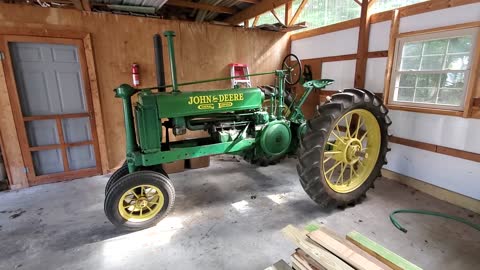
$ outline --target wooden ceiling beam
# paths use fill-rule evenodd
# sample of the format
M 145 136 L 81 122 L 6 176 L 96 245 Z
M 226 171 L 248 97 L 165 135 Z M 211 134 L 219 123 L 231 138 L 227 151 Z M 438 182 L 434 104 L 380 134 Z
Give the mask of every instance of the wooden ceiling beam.
M 274 9 L 273 9 L 270 11 L 272 14 L 280 24 L 283 24 L 282 20 L 280 19 L 278 15 Z
M 252 27 L 256 27 L 257 24 L 260 17 L 261 16 L 256 16 L 252 24 Z
M 248 3 L 255 4 L 259 3 L 259 1 L 257 0 L 238 0 L 238 2 Z
M 263 0 L 257 4 L 247 8 L 231 16 L 223 21 L 233 25 L 237 25 L 245 20 L 250 19 L 257 16 L 283 5 L 292 0 Z
M 305 6 L 308 2 L 308 0 L 303 0 L 299 6 L 297 10 L 291 20 L 289 24 L 290 25 L 296 24 L 295 23 L 301 14 Z
M 89 0 L 81 0 L 82 5 L 83 9 L 83 10 L 87 11 L 91 11 L 91 7 L 90 2 Z
M 233 8 L 226 7 L 220 6 L 216 6 L 208 4 L 192 2 L 184 0 L 167 0 L 166 5 L 196 9 L 211 11 L 213 12 L 227 14 L 235 14 L 237 10 Z M 240 21 L 241 22 L 245 20 Z
M 284 24 L 285 26 L 289 26 L 290 25 L 290 21 L 292 16 L 292 7 L 293 1 L 291 0 L 285 4 L 285 9 Z

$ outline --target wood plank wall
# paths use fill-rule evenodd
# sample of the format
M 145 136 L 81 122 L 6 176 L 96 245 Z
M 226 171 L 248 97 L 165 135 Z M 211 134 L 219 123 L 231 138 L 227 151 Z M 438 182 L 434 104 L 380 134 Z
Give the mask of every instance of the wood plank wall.
M 221 77 L 226 77 L 229 73 L 228 64 L 233 62 L 249 64 L 251 73 L 270 71 L 279 68 L 284 55 L 289 51 L 289 38 L 288 34 L 256 30 L 177 21 L 89 12 L 65 9 L 45 8 L 18 5 L 0 4 L 0 35 L 6 31 L 25 30 L 32 32 L 67 32 L 74 31 L 90 33 L 94 58 L 102 115 L 102 119 L 96 119 L 103 122 L 107 153 L 108 168 L 114 168 L 124 157 L 124 127 L 121 103 L 120 99 L 115 99 L 112 90 L 122 83 L 131 83 L 130 67 L 133 62 L 140 65 L 141 88 L 156 85 L 153 44 L 152 36 L 156 33 L 162 33 L 167 30 L 176 31 L 175 45 L 177 68 L 177 75 L 179 82 Z M 0 114 L 2 121 L 2 138 L 5 144 L 11 144 L 16 132 L 4 132 L 4 130 L 15 131 L 10 105 L 2 76 L 0 76 Z M 229 87 L 230 81 L 225 81 L 194 86 L 182 87 L 181 90 L 203 90 Z M 13 156 L 13 149 L 8 159 L 10 165 L 15 164 L 13 177 L 23 173 L 21 156 Z M 253 85 L 273 84 L 274 80 L 273 76 L 252 77 Z M 165 39 L 163 39 L 166 80 L 170 84 L 170 74 Z M 23 180 L 13 184 L 14 188 L 27 186 Z

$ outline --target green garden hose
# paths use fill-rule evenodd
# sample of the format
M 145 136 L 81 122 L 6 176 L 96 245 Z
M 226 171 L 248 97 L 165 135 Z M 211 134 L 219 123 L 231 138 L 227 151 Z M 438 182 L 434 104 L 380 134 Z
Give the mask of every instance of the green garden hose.
M 476 224 L 467 220 L 466 219 L 450 215 L 438 212 L 430 211 L 426 210 L 408 209 L 400 209 L 392 212 L 389 216 L 390 219 L 392 223 L 396 228 L 405 233 L 408 231 L 403 227 L 400 224 L 394 216 L 395 214 L 400 213 L 410 213 L 428 215 L 434 216 L 441 217 L 454 220 L 458 222 L 460 222 L 472 227 L 477 230 L 480 231 L 480 224 Z

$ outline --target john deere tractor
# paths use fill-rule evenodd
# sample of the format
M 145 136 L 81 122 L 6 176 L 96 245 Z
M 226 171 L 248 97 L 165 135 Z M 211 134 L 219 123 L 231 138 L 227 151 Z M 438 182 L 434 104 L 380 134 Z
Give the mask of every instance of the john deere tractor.
M 364 89 L 346 89 L 333 95 L 322 105 L 317 107 L 317 113 L 313 119 L 307 121 L 302 113 L 301 108 L 308 96 L 315 90 L 321 90 L 334 81 L 329 79 L 311 80 L 303 83 L 303 94 L 295 99 L 286 86 L 297 84 L 301 78 L 302 66 L 298 58 L 292 54 L 285 57 L 281 68 L 275 71 L 248 75 L 251 77 L 272 74 L 276 76 L 276 85 L 272 87 L 258 87 L 186 92 L 180 91 L 180 86 L 223 80 L 229 80 L 233 77 L 182 83 L 177 83 L 173 40 L 174 32 L 168 30 L 165 34 L 167 40 L 172 85 L 164 85 L 163 65 L 160 35 L 154 38 L 156 46 L 158 87 L 136 89 L 125 83 L 115 89 L 115 97 L 122 99 L 126 134 L 126 163 L 110 177 L 107 184 L 104 209 L 107 217 L 115 225 L 132 230 L 145 228 L 154 225 L 166 216 L 173 207 L 175 199 L 175 188 L 162 168 L 162 164 L 179 160 L 222 154 L 234 154 L 242 156 L 247 160 L 262 165 L 274 164 L 286 156 L 298 157 L 297 169 L 300 179 L 300 183 L 310 198 L 322 206 L 351 204 L 357 202 L 373 184 L 385 162 L 387 150 L 387 128 L 391 123 L 387 115 L 388 111 L 380 99 L 371 92 Z M 210 137 L 171 142 L 168 135 L 170 129 L 174 135 L 183 135 L 188 131 L 201 130 L 208 132 Z M 132 108 L 132 98 L 135 94 L 138 100 Z

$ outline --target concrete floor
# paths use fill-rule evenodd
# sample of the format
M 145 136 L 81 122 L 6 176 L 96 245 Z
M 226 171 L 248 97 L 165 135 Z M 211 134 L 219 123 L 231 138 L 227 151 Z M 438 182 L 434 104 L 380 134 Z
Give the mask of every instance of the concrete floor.
M 376 188 L 368 192 L 368 197 L 362 204 L 342 210 L 323 211 L 306 196 L 298 182 L 295 167 L 295 160 L 287 160 L 275 166 L 259 168 L 243 162 L 216 160 L 209 168 L 188 171 L 172 175 L 177 194 L 175 210 L 154 228 L 132 233 L 122 232 L 109 223 L 103 212 L 104 187 L 108 177 L 100 176 L 34 187 L 18 191 L 0 193 L 0 269 L 183 269 L 263 269 L 281 258 L 290 263 L 289 257 L 296 247 L 281 235 L 280 230 L 289 223 L 302 227 L 311 223 L 324 224 L 343 235 L 352 230 L 357 230 L 425 269 L 477 269 L 480 262 L 480 233 L 464 225 L 439 218 L 407 214 L 399 215 L 400 222 L 409 230 L 406 235 L 391 226 L 388 215 L 391 211 L 400 208 L 418 208 L 446 212 L 480 223 L 480 216 L 469 211 L 438 200 L 392 181 L 384 179 L 377 180 Z

